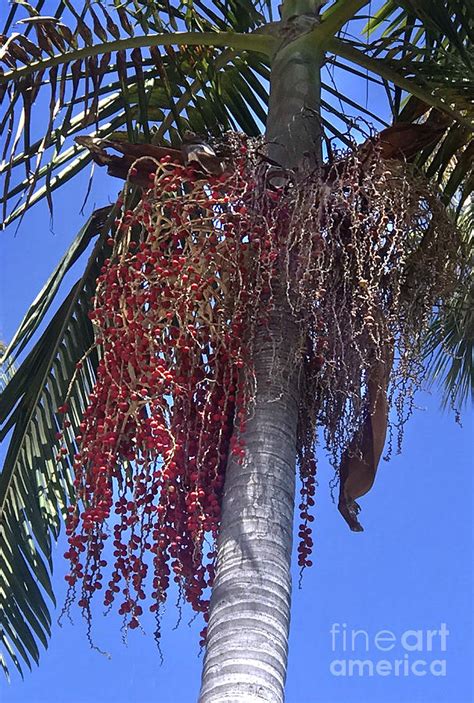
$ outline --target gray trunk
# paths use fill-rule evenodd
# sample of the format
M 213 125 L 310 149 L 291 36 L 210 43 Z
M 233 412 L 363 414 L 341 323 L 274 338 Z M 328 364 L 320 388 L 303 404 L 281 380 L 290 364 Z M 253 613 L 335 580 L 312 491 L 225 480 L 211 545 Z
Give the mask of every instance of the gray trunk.
M 258 335 L 254 360 L 257 382 L 256 406 L 245 433 L 246 456 L 243 465 L 230 460 L 226 474 L 218 552 L 216 577 L 212 595 L 200 703 L 246 703 L 260 701 L 283 702 L 287 663 L 291 597 L 291 578 L 290 571 L 293 536 L 296 442 L 299 393 L 298 387 L 299 369 L 292 359 L 299 339 L 283 293 L 276 285 L 275 312 L 270 320 L 270 339 L 267 331 Z M 272 64 L 271 93 L 267 132 L 270 156 L 284 166 L 293 167 L 301 163 L 306 152 L 316 152 L 319 159 L 319 61 L 314 51 L 306 57 L 296 42 L 277 52 Z
M 240 701 L 282 701 L 286 670 L 291 595 L 290 562 L 291 558 L 294 493 L 295 440 L 297 418 L 297 382 L 294 374 L 287 384 L 275 373 L 272 341 L 265 334 L 257 340 L 256 372 L 258 388 L 255 413 L 249 421 L 245 435 L 246 455 L 243 465 L 231 460 L 227 469 L 218 552 L 218 567 L 212 596 L 207 646 L 200 703 Z M 295 331 L 287 328 L 285 337 L 278 340 L 278 361 L 285 369 Z M 286 322 L 283 317 L 274 320 L 274 341 Z

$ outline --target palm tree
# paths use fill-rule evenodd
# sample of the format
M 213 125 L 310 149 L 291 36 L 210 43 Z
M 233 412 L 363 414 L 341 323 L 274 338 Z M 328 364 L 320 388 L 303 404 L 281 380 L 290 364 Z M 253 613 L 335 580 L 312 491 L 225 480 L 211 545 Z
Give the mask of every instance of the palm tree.
M 359 131 L 362 142 L 366 119 L 385 128 L 376 148 L 395 160 L 412 162 L 430 179 L 452 217 L 468 222 L 473 179 L 470 110 L 473 19 L 463 2 L 432 3 L 427 0 L 389 0 L 369 19 L 369 0 L 284 0 L 274 20 L 270 1 L 117 3 L 62 1 L 45 17 L 41 0 L 35 5 L 12 5 L 2 33 L 0 91 L 3 102 L 0 129 L 4 142 L 3 222 L 8 226 L 44 197 L 53 208 L 53 193 L 94 160 L 108 164 L 109 172 L 126 177 L 137 153 L 149 154 L 151 146 L 178 147 L 186 129 L 220 139 L 230 129 L 256 138 L 265 124 L 265 165 L 274 170 L 272 188 L 283 190 L 289 173 L 338 172 L 351 157 L 333 155 L 332 141 L 354 147 L 347 131 Z M 96 377 L 100 356 L 94 346 L 94 329 L 89 315 L 98 277 L 109 254 L 117 206 L 95 210 L 27 313 L 2 359 L 6 372 L 18 365 L 3 389 L 0 406 L 1 439 L 12 433 L 0 481 L 1 589 L 1 642 L 16 667 L 39 660 L 38 638 L 46 646 L 51 621 L 43 591 L 53 600 L 51 547 L 74 496 L 72 461 L 56 462 L 60 414 L 56 411 L 68 393 L 71 453 Z M 257 326 L 252 345 L 257 393 L 244 432 L 245 462 L 229 457 L 221 505 L 217 569 L 211 599 L 200 703 L 228 700 L 284 700 L 291 594 L 290 566 L 295 496 L 295 462 L 301 433 L 302 367 L 298 326 L 283 286 L 277 282 L 267 328 Z M 472 315 L 466 306 L 473 291 L 462 271 L 451 307 L 436 312 L 425 347 L 426 354 L 438 354 L 431 368 L 454 403 L 464 401 L 472 380 Z M 334 72 L 364 79 L 385 92 L 392 117 L 392 126 L 367 108 L 364 97 L 355 100 L 336 90 Z M 84 270 L 38 339 L 36 332 L 56 299 L 62 279 L 95 239 Z M 366 423 L 371 433 L 370 450 L 375 456 L 375 425 L 386 413 L 375 400 Z M 365 39 L 343 30 L 348 23 L 360 19 L 367 23 Z M 43 102 L 49 100 L 49 114 L 41 128 L 38 123 Z M 109 144 L 120 147 L 123 157 L 105 155 Z M 284 383 L 274 365 L 292 370 Z M 311 473 L 306 475 L 306 497 L 311 497 Z M 429 248 L 429 228 L 418 246 Z M 359 485 L 350 496 L 352 500 L 367 490 Z M 359 524 L 352 505 L 348 520 Z M 364 164 L 364 145 L 357 158 Z M 85 130 L 97 141 L 83 139 Z M 142 193 L 131 185 L 135 199 Z M 387 385 L 377 376 L 377 387 Z

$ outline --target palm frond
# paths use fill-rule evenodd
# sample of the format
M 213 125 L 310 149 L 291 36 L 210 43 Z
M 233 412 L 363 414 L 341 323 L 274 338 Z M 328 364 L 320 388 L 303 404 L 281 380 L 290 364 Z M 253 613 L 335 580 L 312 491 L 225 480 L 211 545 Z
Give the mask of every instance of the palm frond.
M 171 142 L 186 128 L 218 134 L 232 126 L 252 134 L 257 131 L 254 114 L 262 116 L 264 112 L 256 87 L 268 70 L 264 56 L 243 51 L 224 52 L 212 46 L 177 45 L 173 31 L 194 32 L 203 40 L 215 37 L 217 45 L 219 32 L 233 32 L 237 37 L 258 27 L 270 13 L 271 3 L 256 4 L 245 0 L 213 3 L 212 8 L 198 1 L 183 4 L 137 2 L 110 7 L 106 2 L 60 2 L 53 17 L 39 15 L 43 3 L 13 5 L 0 39 L 0 134 L 4 135 L 0 171 L 3 176 L 3 192 L 0 196 L 4 226 L 22 215 L 30 205 L 45 197 L 52 208 L 51 193 L 89 164 L 89 154 L 71 144 L 71 138 L 87 129 L 97 136 L 106 138 L 123 125 L 127 128 L 127 139 L 132 142 L 149 141 L 159 129 L 160 140 Z M 49 107 L 40 125 L 34 105 L 40 99 L 49 101 Z M 10 32 L 14 22 L 23 13 L 29 15 L 20 21 L 20 31 Z M 262 35 L 253 41 L 265 45 L 266 37 Z M 159 49 L 160 41 L 168 45 Z
M 447 205 L 455 198 L 460 206 L 469 196 L 472 188 L 466 185 L 472 172 L 472 139 L 474 123 L 472 117 L 472 97 L 474 90 L 471 66 L 474 61 L 474 54 L 468 32 L 470 23 L 466 19 L 463 31 L 457 25 L 462 42 L 447 43 L 453 30 L 449 21 L 442 34 L 440 18 L 437 22 L 438 32 L 435 38 L 433 22 L 423 23 L 420 18 L 424 16 L 400 11 L 400 3 L 388 2 L 368 27 L 372 30 L 395 13 L 395 18 L 382 35 L 367 44 L 347 38 L 329 40 L 329 49 L 334 55 L 331 63 L 338 71 L 363 76 L 384 86 L 391 107 L 393 123 L 423 122 L 438 131 L 438 138 L 421 150 L 417 158 L 418 165 L 443 188 Z M 360 116 L 371 117 L 361 101 L 354 101 L 351 107 L 353 113 L 355 108 Z M 344 120 L 342 105 L 340 111 L 333 100 L 332 113 Z M 412 24 L 418 28 L 418 34 L 412 38 Z M 402 3 L 408 6 L 416 3 Z
M 443 390 L 442 404 L 462 407 L 469 399 L 474 400 L 474 231 L 474 203 L 471 198 L 470 204 L 466 205 L 459 217 L 458 224 L 463 234 L 466 254 L 466 267 L 453 303 L 448 309 L 439 310 L 428 332 L 425 346 L 428 366 L 428 378 Z
M 365 31 L 370 34 L 382 29 L 382 37 L 393 44 L 393 40 L 402 37 L 408 42 L 415 42 L 419 46 L 433 48 L 448 44 L 455 50 L 469 63 L 470 58 L 465 46 L 472 42 L 474 38 L 474 24 L 472 10 L 467 3 L 462 0 L 446 0 L 442 3 L 434 3 L 429 0 L 388 0 L 384 4 L 367 23 Z
M 394 58 L 391 50 L 380 56 L 378 42 L 373 45 L 365 45 L 357 41 L 334 39 L 328 42 L 330 52 L 380 77 L 386 81 L 417 97 L 431 106 L 437 108 L 462 124 L 472 127 L 472 118 L 468 113 L 471 107 L 471 98 L 474 87 L 474 81 L 471 73 L 466 73 L 468 67 L 457 56 L 441 48 L 435 51 L 410 45 L 403 58 Z M 474 55 L 471 49 L 470 54 Z
M 2 392 L 14 373 L 14 367 L 12 363 L 8 368 L 1 363 L 1 360 L 4 355 L 6 351 L 7 347 L 1 340 L 0 343 L 0 392 Z
M 72 471 L 69 457 L 74 453 L 74 440 L 89 393 L 93 387 L 97 362 L 92 325 L 88 316 L 96 279 L 104 256 L 104 239 L 115 216 L 109 207 L 94 214 L 43 290 L 26 317 L 3 359 L 2 368 L 6 369 L 7 379 L 0 398 L 0 441 L 10 438 L 0 481 L 0 644 L 22 674 L 22 660 L 28 667 L 39 658 L 38 641 L 47 646 L 51 622 L 45 597 L 54 600 L 50 576 L 52 569 L 51 541 L 57 539 L 61 524 L 72 490 Z M 80 280 L 75 283 L 32 349 L 16 370 L 11 362 L 37 330 L 53 300 L 65 274 L 96 235 L 100 236 Z M 57 410 L 70 390 L 70 426 L 63 430 L 63 438 L 59 440 L 61 416 Z M 67 453 L 63 457 L 59 449 L 67 446 Z

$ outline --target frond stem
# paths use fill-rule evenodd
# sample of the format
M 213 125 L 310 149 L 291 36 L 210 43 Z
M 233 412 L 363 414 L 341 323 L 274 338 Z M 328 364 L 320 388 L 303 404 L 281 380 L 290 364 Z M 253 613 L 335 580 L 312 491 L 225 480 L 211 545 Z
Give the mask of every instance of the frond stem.
M 47 70 L 53 67 L 107 53 L 138 48 L 158 46 L 204 46 L 227 47 L 243 51 L 253 51 L 267 55 L 272 55 L 276 41 L 275 37 L 261 33 L 209 32 L 176 32 L 168 34 L 151 34 L 126 38 L 113 41 L 101 43 L 56 55 L 43 60 L 35 61 L 29 64 L 0 75 L 0 85 L 23 78 L 34 73 Z

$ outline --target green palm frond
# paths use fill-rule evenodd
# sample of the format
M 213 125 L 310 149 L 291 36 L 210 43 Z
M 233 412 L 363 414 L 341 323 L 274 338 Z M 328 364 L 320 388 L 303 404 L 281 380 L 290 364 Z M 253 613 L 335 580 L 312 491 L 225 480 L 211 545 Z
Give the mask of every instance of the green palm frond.
M 467 59 L 466 44 L 472 42 L 474 38 L 474 25 L 471 6 L 463 0 L 446 0 L 442 3 L 434 3 L 429 0 L 387 0 L 368 22 L 365 29 L 369 34 L 381 28 L 383 38 L 388 39 L 392 44 L 394 39 L 401 37 L 407 42 L 416 43 L 421 46 L 431 48 L 447 44 Z
M 357 41 L 344 40 L 333 38 L 328 43 L 328 50 L 346 61 L 341 67 L 348 65 L 347 70 L 354 64 L 378 76 L 388 84 L 395 86 L 409 94 L 413 94 L 431 106 L 439 109 L 461 123 L 472 127 L 472 117 L 465 116 L 471 105 L 471 99 L 474 83 L 470 73 L 466 73 L 467 65 L 461 61 L 459 57 L 454 57 L 442 49 L 429 51 L 414 45 L 409 45 L 409 52 L 400 58 L 395 58 L 388 49 L 381 56 L 377 40 L 374 44 L 363 44 Z
M 37 639 L 47 647 L 51 621 L 46 602 L 46 596 L 55 601 L 50 578 L 52 567 L 52 541 L 57 539 L 60 527 L 72 491 L 72 473 L 69 458 L 74 452 L 74 440 L 88 396 L 94 384 L 97 356 L 94 349 L 80 366 L 76 366 L 93 346 L 94 339 L 92 326 L 87 315 L 104 249 L 103 240 L 111 225 L 113 215 L 108 208 L 94 213 L 76 241 L 31 308 L 3 359 L 2 366 L 8 376 L 0 400 L 0 442 L 10 435 L 9 444 L 0 479 L 0 642 L 21 674 L 23 661 L 28 667 L 39 658 Z M 12 367 L 12 361 L 38 329 L 57 292 L 64 275 L 98 233 L 100 238 L 79 281 L 75 283 L 32 349 L 16 370 Z M 64 430 L 64 439 L 58 442 L 57 434 L 61 425 L 61 416 L 57 409 L 63 402 L 70 387 L 70 427 Z M 61 443 L 68 448 L 68 454 L 58 462 L 58 453 Z
M 72 142 L 71 138 L 87 130 L 104 139 L 124 127 L 129 142 L 150 141 L 176 143 L 184 128 L 218 134 L 231 127 L 255 135 L 266 117 L 267 89 L 269 58 L 276 37 L 262 24 L 270 17 L 271 3 L 256 4 L 245 1 L 202 3 L 118 3 L 112 8 L 104 2 L 74 4 L 71 0 L 59 3 L 53 17 L 40 17 L 41 3 L 15 5 L 12 10 L 15 19 L 20 11 L 28 14 L 20 32 L 4 33 L 2 54 L 5 71 L 0 77 L 0 95 L 9 96 L 0 115 L 0 131 L 6 134 L 0 171 L 5 176 L 1 201 L 4 225 L 21 216 L 28 207 L 45 196 L 52 208 L 52 192 L 89 164 L 90 155 Z M 410 3 L 387 3 L 370 25 L 373 32 L 379 24 L 389 23 L 389 29 L 368 45 L 346 39 L 327 41 L 326 29 L 345 8 L 336 2 L 322 16 L 321 32 L 313 32 L 317 44 L 324 37 L 335 66 L 386 85 L 396 106 L 403 91 L 412 92 L 430 105 L 449 112 L 454 121 L 466 121 L 465 113 L 473 87 L 466 67 L 472 63 L 468 47 L 470 20 L 453 8 L 452 14 L 440 10 L 427 14 L 427 2 Z M 328 79 L 323 86 L 329 97 L 322 105 L 347 125 L 347 110 L 375 119 L 363 102 L 339 97 L 344 105 L 334 110 L 334 87 Z M 51 104 L 45 125 L 32 127 L 33 103 L 43 94 Z M 331 136 L 340 136 L 341 130 L 329 115 L 325 123 Z M 361 1 L 345 4 L 356 9 L 367 4 Z M 12 29 L 13 16 L 8 16 L 5 30 Z
M 185 127 L 217 134 L 232 126 L 252 134 L 258 130 L 254 115 L 263 115 L 262 96 L 255 88 L 269 73 L 264 56 L 233 51 L 222 52 L 210 44 L 218 41 L 219 32 L 231 33 L 237 37 L 258 27 L 265 19 L 263 11 L 271 5 L 236 0 L 225 3 L 214 3 L 212 9 L 199 1 L 173 7 L 171 3 L 137 2 L 110 7 L 106 2 L 83 3 L 61 2 L 53 18 L 39 15 L 43 3 L 13 5 L 0 40 L 0 134 L 5 135 L 0 166 L 3 184 L 0 202 L 4 226 L 23 214 L 28 207 L 45 196 L 52 207 L 51 192 L 66 182 L 90 162 L 88 153 L 72 144 L 71 137 L 88 130 L 104 139 L 124 126 L 130 142 L 149 141 L 158 130 L 161 141 L 174 142 Z M 208 46 L 177 45 L 175 38 L 159 49 L 157 45 L 178 28 L 184 38 L 190 33 L 206 33 Z M 50 106 L 42 125 L 32 119 L 35 100 L 48 100 Z M 19 31 L 11 32 L 13 21 L 24 15 Z M 264 36 L 254 38 L 253 45 L 265 44 Z
M 9 368 L 5 368 L 0 363 L 0 392 L 2 392 L 13 375 L 14 371 L 14 367 L 12 363 Z M 7 347 L 1 340 L 0 342 L 0 359 L 3 357 L 6 351 Z
M 463 234 L 466 253 L 466 268 L 452 307 L 439 311 L 428 332 L 426 343 L 426 356 L 428 360 L 428 371 L 430 380 L 438 385 L 443 391 L 443 405 L 455 405 L 462 407 L 469 399 L 474 400 L 474 233 L 474 204 L 472 200 L 463 210 L 457 222 Z
M 404 77 L 421 83 L 418 87 L 429 91 L 441 98 L 451 106 L 455 105 L 464 119 L 462 125 L 453 115 L 449 120 L 437 110 L 431 110 L 433 103 L 419 93 L 418 97 L 394 82 L 384 81 L 394 122 L 426 121 L 434 126 L 441 124 L 447 128 L 438 141 L 421 152 L 416 163 L 425 168 L 428 177 L 446 185 L 446 173 L 451 170 L 472 142 L 472 127 L 473 61 L 474 16 L 469 4 L 459 0 L 448 0 L 442 3 L 433 3 L 428 0 L 388 0 L 367 23 L 364 31 L 371 40 L 374 58 L 384 58 L 396 68 L 398 61 Z M 449 189 L 445 189 L 445 199 L 448 204 L 456 194 L 461 182 L 468 180 L 472 158 L 466 154 Z M 473 188 L 464 188 L 459 205 L 467 199 Z

